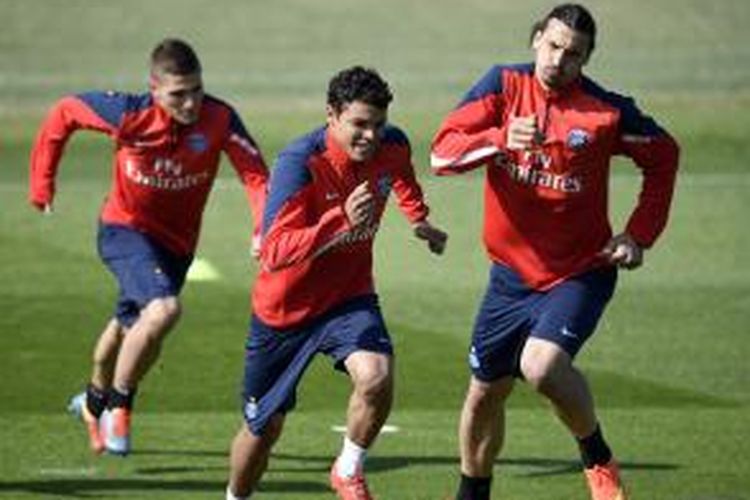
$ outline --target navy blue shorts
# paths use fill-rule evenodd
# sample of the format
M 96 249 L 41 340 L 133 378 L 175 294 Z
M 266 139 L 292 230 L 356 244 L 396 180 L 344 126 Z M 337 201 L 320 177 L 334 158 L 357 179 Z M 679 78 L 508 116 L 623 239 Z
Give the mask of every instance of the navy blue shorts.
M 330 310 L 304 326 L 288 330 L 278 330 L 262 323 L 256 316 L 252 315 L 246 347 L 243 399 L 243 413 L 250 430 L 257 435 L 261 435 L 270 418 L 276 413 L 287 413 L 294 408 L 296 400 L 296 388 L 304 372 L 317 352 L 321 352 L 332 358 L 336 369 L 345 371 L 344 360 L 355 351 L 367 351 L 393 355 L 392 344 L 381 313 L 376 295 L 367 295 L 350 300 Z
M 177 256 L 144 234 L 126 226 L 107 224 L 100 224 L 98 234 L 98 250 L 101 259 L 116 278 L 119 285 L 119 295 L 114 316 L 122 326 L 129 327 L 137 320 L 141 309 L 155 298 L 175 296 L 179 295 L 192 260 L 192 256 Z
M 537 291 L 526 286 L 518 274 L 506 266 L 493 263 L 488 287 L 476 318 L 469 357 L 469 364 L 474 375 L 477 379 L 487 382 L 511 375 L 518 376 L 520 354 L 528 336 L 545 339 L 555 343 L 574 358 L 584 343 L 594 331 L 603 312 L 614 291 L 617 279 L 617 269 L 613 267 L 598 268 L 577 276 L 572 277 L 545 291 Z

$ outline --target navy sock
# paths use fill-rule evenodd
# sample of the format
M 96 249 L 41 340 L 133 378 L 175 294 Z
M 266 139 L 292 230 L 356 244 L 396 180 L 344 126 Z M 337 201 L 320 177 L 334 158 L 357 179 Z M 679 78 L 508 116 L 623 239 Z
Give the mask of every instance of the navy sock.
M 110 409 L 115 408 L 125 408 L 129 410 L 132 409 L 135 395 L 136 391 L 132 390 L 126 393 L 119 391 L 113 387 L 109 391 L 109 395 L 107 407 Z
M 461 474 L 461 479 L 458 492 L 455 500 L 489 500 L 490 498 L 491 485 L 492 477 L 471 477 Z
M 89 383 L 86 388 L 86 406 L 89 412 L 98 418 L 101 416 L 102 412 L 106 409 L 108 400 L 108 390 L 101 390 L 94 386 L 93 384 Z
M 586 468 L 591 468 L 597 465 L 605 465 L 612 459 L 612 452 L 604 439 L 599 424 L 591 435 L 584 438 L 577 439 L 583 463 Z

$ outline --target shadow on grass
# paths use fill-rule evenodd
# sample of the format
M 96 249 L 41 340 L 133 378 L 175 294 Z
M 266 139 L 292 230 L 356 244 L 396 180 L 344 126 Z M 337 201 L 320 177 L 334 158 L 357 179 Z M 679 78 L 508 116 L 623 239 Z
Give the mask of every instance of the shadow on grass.
M 224 458 L 228 457 L 228 450 L 223 451 L 207 450 L 172 449 L 136 449 L 131 452 L 132 455 L 164 456 L 202 457 L 209 457 Z
M 513 458 L 496 459 L 496 465 L 507 469 L 508 474 L 525 477 L 548 476 L 579 473 L 581 469 L 581 461 L 532 457 Z M 371 456 L 367 463 L 367 470 L 372 473 L 378 473 L 420 466 L 444 466 L 458 469 L 459 459 L 454 456 Z M 328 471 L 334 458 L 333 456 L 299 455 L 273 452 L 269 468 L 272 473 L 296 473 L 319 472 L 324 473 Z M 216 466 L 188 466 L 160 466 L 146 467 L 135 469 L 138 474 L 151 475 L 216 471 L 226 470 L 226 465 Z M 679 464 L 626 461 L 619 464 L 622 470 L 675 470 L 680 468 Z M 221 452 L 186 450 L 141 450 L 139 454 L 227 457 L 226 453 Z
M 516 458 L 510 457 L 496 460 L 495 464 L 507 469 L 508 474 L 530 477 L 541 476 L 552 476 L 564 474 L 578 474 L 581 470 L 581 461 L 533 457 Z M 458 469 L 459 461 L 457 456 L 371 456 L 367 461 L 367 470 L 374 474 L 411 467 L 434 466 L 444 466 Z M 285 473 L 328 472 L 334 457 L 326 455 L 297 455 L 286 453 L 272 453 L 269 469 L 271 473 Z M 137 473 L 147 475 L 174 474 L 226 470 L 227 466 L 197 466 L 193 465 L 181 466 L 166 466 L 144 467 L 135 469 Z M 196 456 L 228 458 L 226 452 L 187 450 L 139 450 L 138 455 L 168 455 L 192 457 Z M 675 470 L 680 468 L 679 464 L 651 462 L 631 462 L 620 462 L 620 468 L 624 470 Z
M 226 487 L 226 481 L 190 480 L 125 479 L 63 478 L 54 479 L 5 482 L 0 482 L 0 494 L 7 492 L 18 492 L 79 498 L 99 498 L 106 497 L 108 492 L 119 497 L 124 493 L 129 494 L 131 498 L 138 492 L 174 492 L 175 496 L 192 492 L 215 492 L 217 497 L 222 495 Z M 258 491 L 271 493 L 275 492 L 294 493 L 318 493 L 330 490 L 325 482 L 301 481 L 277 481 L 264 481 Z
M 149 478 L 99 478 L 89 477 L 53 478 L 22 481 L 0 481 L 0 493 L 17 492 L 78 498 L 102 498 L 110 494 L 119 496 L 125 493 L 132 496 L 139 492 L 171 492 L 177 495 L 192 492 L 215 492 L 219 495 L 225 488 L 225 481 L 186 479 L 161 479 L 154 477 L 160 475 L 206 473 L 226 473 L 227 464 L 202 466 L 188 465 L 176 465 L 135 468 L 135 474 L 153 476 Z M 275 453 L 272 457 L 267 478 L 262 483 L 258 490 L 269 493 L 316 494 L 327 491 L 327 473 L 333 460 L 332 456 Z M 504 469 L 504 473 L 520 477 L 538 477 L 581 473 L 580 461 L 531 457 L 497 459 L 496 464 Z M 459 461 L 456 456 L 373 456 L 369 458 L 367 468 L 370 473 L 377 474 L 414 467 L 448 467 L 458 471 Z M 225 451 L 178 450 L 140 450 L 137 454 L 194 457 L 207 457 L 226 458 Z M 668 471 L 680 468 L 680 464 L 627 461 L 619 463 L 622 470 L 635 470 Z M 272 475 L 279 474 L 311 473 L 321 473 L 321 481 L 277 479 Z
M 569 460 L 529 457 L 521 458 L 503 458 L 495 461 L 496 465 L 508 470 L 510 475 L 533 477 L 580 473 L 582 466 L 579 460 Z M 458 456 L 373 456 L 368 458 L 367 469 L 369 473 L 379 473 L 411 467 L 428 466 L 445 466 L 452 467 L 458 470 L 459 464 Z M 273 454 L 269 470 L 276 472 L 294 472 L 327 471 L 333 461 L 333 457 L 283 454 Z M 663 463 L 626 461 L 619 463 L 621 470 L 675 470 L 681 468 L 679 464 Z M 306 467 L 285 467 L 281 461 L 296 461 L 308 463 Z

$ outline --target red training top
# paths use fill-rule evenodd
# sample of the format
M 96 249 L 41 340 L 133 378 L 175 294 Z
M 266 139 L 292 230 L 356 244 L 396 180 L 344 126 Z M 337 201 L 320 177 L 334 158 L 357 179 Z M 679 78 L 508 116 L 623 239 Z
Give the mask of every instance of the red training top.
M 258 232 L 266 194 L 267 168 L 256 144 L 246 130 L 237 113 L 228 105 L 210 96 L 205 96 L 198 120 L 190 125 L 179 124 L 147 94 L 136 95 L 112 92 L 90 92 L 63 98 L 52 107 L 39 132 L 31 154 L 30 202 L 40 208 L 52 202 L 55 192 L 55 176 L 67 139 L 77 129 L 89 129 L 105 133 L 114 140 L 113 183 L 102 210 L 100 219 L 106 223 L 125 225 L 145 233 L 175 253 L 185 255 L 194 253 L 207 198 L 217 173 L 221 151 L 225 151 L 244 185 Z
M 353 162 L 328 134 L 326 128 L 321 128 L 295 141 L 280 153 L 272 174 L 263 224 L 263 241 L 261 253 L 261 268 L 252 293 L 253 312 L 263 322 L 276 328 L 287 328 L 303 324 L 350 298 L 373 293 L 373 243 L 390 190 L 395 191 L 399 207 L 411 223 L 426 219 L 428 212 L 421 189 L 416 180 L 410 157 L 410 149 L 406 136 L 397 128 L 386 125 L 379 149 L 373 158 L 363 163 Z M 358 232 L 353 232 L 344 210 L 345 201 L 354 188 L 366 180 L 376 197 L 375 215 L 370 226 Z
M 598 254 L 612 235 L 608 214 L 608 182 L 612 155 L 626 155 L 642 170 L 643 182 L 637 205 L 627 223 L 626 231 L 643 247 L 650 247 L 666 225 L 675 182 L 679 151 L 676 142 L 650 118 L 642 114 L 630 99 L 605 90 L 584 77 L 560 91 L 546 91 L 534 75 L 533 64 L 512 66 L 495 66 L 470 90 L 462 102 L 445 119 L 433 140 L 431 163 L 437 174 L 453 174 L 486 165 L 484 240 L 490 259 L 514 268 L 531 288 L 546 289 L 566 278 L 603 264 Z M 510 150 L 505 147 L 509 118 L 535 114 L 542 138 L 531 150 Z

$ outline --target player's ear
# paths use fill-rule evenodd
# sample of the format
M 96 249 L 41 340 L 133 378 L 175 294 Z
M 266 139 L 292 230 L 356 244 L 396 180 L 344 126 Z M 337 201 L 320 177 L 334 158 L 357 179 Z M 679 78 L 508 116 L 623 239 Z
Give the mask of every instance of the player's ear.
M 591 49 L 589 48 L 586 53 L 582 63 L 582 66 L 585 66 L 589 61 L 591 54 Z
M 326 120 L 329 125 L 333 125 L 332 124 L 338 117 L 339 113 L 336 109 L 335 107 L 330 104 L 326 104 Z
M 531 42 L 531 47 L 535 50 L 537 50 L 541 45 L 541 40 L 543 36 L 543 30 L 540 28 L 534 32 Z
M 148 83 L 149 89 L 152 93 L 156 93 L 157 92 L 159 87 L 160 81 L 159 77 L 153 72 L 152 71 L 149 75 L 149 79 Z

